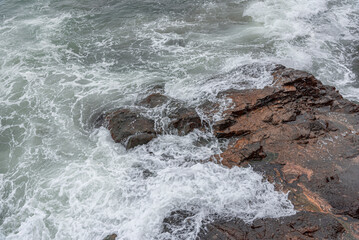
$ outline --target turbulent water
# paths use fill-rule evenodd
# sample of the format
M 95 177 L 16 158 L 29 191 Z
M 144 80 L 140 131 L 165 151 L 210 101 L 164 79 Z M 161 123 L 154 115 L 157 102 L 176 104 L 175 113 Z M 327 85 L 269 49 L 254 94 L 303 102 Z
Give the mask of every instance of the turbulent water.
M 40 0 L 34 1 L 0 0 L 0 239 L 100 239 L 115 232 L 119 239 L 194 239 L 203 224 L 217 218 L 240 218 L 250 223 L 256 218 L 285 216 L 295 213 L 286 195 L 275 191 L 274 187 L 251 169 L 228 169 L 206 161 L 212 155 L 220 152 L 225 143 L 216 140 L 210 130 L 204 132 L 196 131 L 186 136 L 164 135 L 143 146 L 127 151 L 120 144 L 114 144 L 106 128 L 94 129 L 92 123 L 95 116 L 104 111 L 118 107 L 132 106 L 155 86 L 161 86 L 166 95 L 179 99 L 189 106 L 196 107 L 208 100 L 213 102 L 218 92 L 229 88 L 260 87 L 270 84 L 270 77 L 265 72 L 258 78 L 238 74 L 209 79 L 243 64 L 254 63 L 277 63 L 311 72 L 325 83 L 336 86 L 345 97 L 359 101 L 359 4 L 357 0 L 111 0 Z M 194 213 L 182 223 L 167 227 L 172 231 L 163 231 L 163 220 L 178 209 Z

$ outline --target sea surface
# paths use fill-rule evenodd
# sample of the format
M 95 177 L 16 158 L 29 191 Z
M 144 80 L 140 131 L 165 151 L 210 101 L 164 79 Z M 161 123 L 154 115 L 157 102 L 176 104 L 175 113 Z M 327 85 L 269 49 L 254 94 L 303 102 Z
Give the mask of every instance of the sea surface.
M 97 0 L 0 0 L 0 239 L 22 240 L 73 239 L 100 240 L 109 234 L 116 233 L 119 239 L 134 240 L 194 239 L 203 225 L 219 217 L 227 219 L 240 218 L 247 222 L 260 218 L 273 218 L 295 214 L 286 194 L 275 191 L 274 187 L 250 168 L 236 168 L 228 169 L 207 160 L 214 154 L 220 153 L 227 143 L 216 140 L 209 128 L 206 132 L 195 131 L 185 136 L 165 134 L 145 145 L 126 151 L 122 145 L 114 143 L 106 128 L 93 128 L 93 121 L 101 112 L 120 107 L 131 107 L 155 88 L 191 107 L 196 107 L 208 101 L 215 101 L 217 92 L 232 88 L 260 88 L 272 83 L 270 75 L 263 71 L 259 74 L 223 74 L 241 65 L 276 63 L 310 72 L 325 83 L 335 86 L 347 98 L 359 102 L 359 2 L 354 0 Z M 189 211 L 194 213 L 180 224 L 169 226 L 170 232 L 163 232 L 163 220 L 176 210 Z M 161 114 L 154 112 L 151 117 L 161 122 Z

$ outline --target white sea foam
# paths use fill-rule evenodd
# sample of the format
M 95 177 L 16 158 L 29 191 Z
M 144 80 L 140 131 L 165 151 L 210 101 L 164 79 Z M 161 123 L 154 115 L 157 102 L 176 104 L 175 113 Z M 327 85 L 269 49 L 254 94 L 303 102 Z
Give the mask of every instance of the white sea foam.
M 251 16 L 253 20 L 262 25 L 254 27 L 259 34 L 264 37 L 275 39 L 276 56 L 267 56 L 268 60 L 277 62 L 289 66 L 311 72 L 324 82 L 339 87 L 342 93 L 348 97 L 354 97 L 351 85 L 357 81 L 357 77 L 351 68 L 353 67 L 352 62 L 354 58 L 350 52 L 357 48 L 358 30 L 357 32 L 358 16 L 358 1 L 352 1 L 336 2 L 323 0 L 317 1 L 301 1 L 293 0 L 287 1 L 275 0 L 257 2 L 249 6 L 243 14 Z
M 202 221 L 208 220 L 215 214 L 228 218 L 239 217 L 249 222 L 257 218 L 283 216 L 293 214 L 293 207 L 283 194 L 275 191 L 273 185 L 263 180 L 262 176 L 253 172 L 250 168 L 242 169 L 238 168 L 228 169 L 214 163 L 199 163 L 214 153 L 215 145 L 211 144 L 196 147 L 196 141 L 198 137 L 206 138 L 205 133 L 198 132 L 182 137 L 170 135 L 163 136 L 153 141 L 147 146 L 142 146 L 128 152 L 122 147 L 113 143 L 107 130 L 101 129 L 92 134 L 91 138 L 96 145 L 87 153 L 86 160 L 69 163 L 38 177 L 33 192 L 24 205 L 17 210 L 18 214 L 5 220 L 4 226 L 10 225 L 12 221 L 23 218 L 17 232 L 8 235 L 8 239 L 28 238 L 39 239 L 55 238 L 60 239 L 97 239 L 115 231 L 123 239 L 167 239 L 166 233 L 160 235 L 163 219 L 173 211 L 180 210 L 192 211 L 197 219 L 189 229 L 196 229 L 182 234 L 188 234 L 186 239 L 194 238 L 200 227 Z M 150 171 L 152 176 L 144 177 L 144 170 Z M 171 240 L 181 236 L 172 235 Z M 58 230 L 51 233 L 51 227 Z
M 218 93 L 226 89 L 260 88 L 272 82 L 270 75 L 260 63 L 278 63 L 310 71 L 326 83 L 334 84 L 347 96 L 357 99 L 358 91 L 352 84 L 357 80 L 352 67 L 354 55 L 346 54 L 356 47 L 358 36 L 358 4 L 354 1 L 285 1 L 281 0 L 259 1 L 214 1 L 173 4 L 169 1 L 109 3 L 90 1 L 83 3 L 72 1 L 60 2 L 45 0 L 34 3 L 2 2 L 0 28 L 0 170 L 0 239 L 100 239 L 111 233 L 117 233 L 120 239 L 193 239 L 198 232 L 202 221 L 207 222 L 216 216 L 231 218 L 239 217 L 249 222 L 256 218 L 285 216 L 295 213 L 285 194 L 278 192 L 257 173 L 250 169 L 228 169 L 208 161 L 209 156 L 220 153 L 226 143 L 219 142 L 210 132 L 196 131 L 186 136 L 163 135 L 146 145 L 127 151 L 120 145 L 113 142 L 107 130 L 92 128 L 92 119 L 101 112 L 114 108 L 131 106 L 147 94 L 152 86 L 161 85 L 165 94 L 178 99 L 185 105 L 196 107 L 208 101 L 215 101 Z M 162 221 L 176 210 L 191 211 L 187 224 L 173 225 L 172 234 L 161 233 Z M 255 64 L 252 71 L 232 70 L 243 64 Z

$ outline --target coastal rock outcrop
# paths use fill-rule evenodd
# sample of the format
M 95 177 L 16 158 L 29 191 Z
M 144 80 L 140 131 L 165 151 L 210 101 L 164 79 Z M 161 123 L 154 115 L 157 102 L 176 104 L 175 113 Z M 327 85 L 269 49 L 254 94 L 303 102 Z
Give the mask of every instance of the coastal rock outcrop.
M 142 116 L 134 111 L 127 109 L 119 109 L 107 115 L 105 119 L 108 119 L 108 127 L 115 142 L 123 143 L 126 147 L 126 149 L 129 149 L 139 145 L 145 144 L 152 140 L 152 139 L 156 137 L 156 132 L 154 128 L 154 121 Z
M 218 240 L 222 240 L 226 239 L 235 240 L 244 239 L 242 240 L 253 239 L 295 239 L 299 240 L 320 239 L 340 239 L 345 231 L 343 226 L 339 221 L 332 217 L 322 213 L 304 212 L 300 212 L 297 214 L 289 217 L 274 219 L 259 219 L 250 224 L 246 224 L 242 220 L 238 220 L 223 222 L 217 222 L 207 225 L 207 231 L 200 233 L 199 239 Z
M 207 226 L 209 233 L 202 235 L 201 239 L 336 239 L 346 236 L 359 239 L 359 177 L 359 106 L 343 98 L 334 87 L 324 85 L 311 74 L 277 65 L 272 71 L 273 84 L 262 89 L 240 90 L 226 91 L 218 96 L 231 99 L 233 104 L 225 113 L 224 119 L 214 124 L 214 133 L 219 138 L 228 138 L 233 141 L 221 155 L 214 156 L 213 160 L 229 167 L 237 166 L 242 167 L 251 166 L 256 171 L 263 173 L 268 180 L 276 185 L 277 189 L 289 193 L 289 198 L 299 212 L 297 215 L 276 220 L 270 219 L 259 220 L 250 225 L 245 225 L 238 220 L 225 223 L 221 222 L 214 223 Z M 307 223 L 315 221 L 306 227 L 300 226 L 303 221 Z M 298 230 L 297 226 L 304 230 Z
M 128 149 L 130 149 L 140 145 L 146 144 L 159 135 L 165 132 L 174 132 L 180 135 L 185 135 L 197 128 L 203 128 L 205 125 L 194 108 L 186 107 L 182 102 L 170 98 L 160 93 L 153 93 L 148 96 L 137 103 L 137 107 L 116 109 L 100 115 L 95 122 L 95 127 L 104 126 L 109 129 L 112 137 L 115 142 L 123 144 Z M 154 119 L 146 116 L 146 112 L 158 107 L 161 108 L 159 118 L 167 118 L 169 121 L 165 129 L 156 126 L 155 122 L 160 119 Z
M 228 167 L 250 167 L 259 172 L 280 191 L 287 193 L 298 214 L 277 219 L 258 219 L 248 224 L 239 219 L 225 220 L 220 218 L 204 226 L 197 239 L 229 240 L 255 239 L 359 239 L 359 105 L 343 98 L 334 87 L 324 85 L 311 74 L 278 65 L 262 68 L 270 72 L 273 78 L 273 84 L 262 89 L 230 90 L 219 93 L 217 97 L 225 99 L 232 103 L 224 112 L 223 119 L 213 124 L 213 133 L 219 139 L 229 140 L 229 144 L 222 154 L 213 156 L 211 160 Z M 156 128 L 155 120 L 148 118 L 141 112 L 141 108 L 150 109 L 163 107 L 162 115 L 169 119 L 167 129 L 175 129 L 180 136 L 187 134 L 197 128 L 204 129 L 204 125 L 195 109 L 186 107 L 179 102 L 161 94 L 154 93 L 141 100 L 136 110 L 120 109 L 105 114 L 99 118 L 99 122 L 110 130 L 114 141 L 123 143 L 128 149 L 149 142 L 159 134 L 163 134 L 163 129 Z M 192 213 L 178 209 L 163 221 L 163 232 L 171 234 L 171 226 L 179 226 L 186 225 Z M 215 108 L 220 106 L 213 103 L 207 110 L 212 113 L 221 111 Z M 249 65 L 240 70 L 251 73 Z

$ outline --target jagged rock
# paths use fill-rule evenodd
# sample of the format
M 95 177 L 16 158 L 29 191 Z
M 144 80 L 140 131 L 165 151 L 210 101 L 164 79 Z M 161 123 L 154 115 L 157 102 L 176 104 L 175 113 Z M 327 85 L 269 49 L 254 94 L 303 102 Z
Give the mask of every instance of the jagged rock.
M 222 164 L 227 166 L 231 166 L 240 165 L 241 162 L 247 161 L 251 161 L 260 160 L 266 157 L 266 155 L 263 151 L 263 148 L 261 142 L 258 142 L 250 143 L 245 140 L 243 141 L 238 141 L 236 142 L 236 146 L 231 148 L 226 151 L 221 155 L 222 159 Z
M 169 108 L 165 109 L 165 115 L 170 118 L 169 128 L 177 130 L 179 135 L 185 135 L 192 131 L 196 128 L 202 128 L 202 122 L 197 112 L 194 108 L 190 108 L 183 106 L 185 105 L 176 99 L 172 99 L 160 93 L 154 93 L 141 100 L 138 105 L 150 108 L 152 108 L 167 104 Z
M 277 190 L 287 192 L 298 213 L 293 216 L 276 219 L 259 219 L 248 225 L 240 220 L 226 221 L 218 220 L 206 226 L 208 230 L 201 232 L 198 239 L 359 239 L 359 106 L 343 98 L 334 87 L 324 85 L 311 74 L 277 65 L 271 65 L 271 67 L 262 69 L 273 72 L 273 85 L 260 89 L 238 90 L 228 90 L 218 94 L 218 97 L 231 99 L 233 104 L 225 113 L 224 119 L 213 124 L 214 135 L 220 138 L 231 138 L 231 145 L 219 156 L 214 156 L 212 160 L 220 160 L 221 164 L 230 167 L 236 166 L 243 167 L 250 165 L 256 171 L 263 173 L 266 178 L 275 185 Z M 131 110 L 123 109 L 103 115 L 99 121 L 105 121 L 115 141 L 127 144 L 131 147 L 146 143 L 158 134 L 154 129 L 154 122 Z M 166 104 L 176 106 L 174 111 L 165 112 L 170 119 L 169 127 L 175 129 L 181 134 L 187 134 L 195 128 L 204 128 L 195 109 L 187 108 L 174 100 L 156 94 L 143 100 L 141 105 L 150 108 Z M 163 231 L 170 233 L 179 229 L 191 220 L 192 213 L 187 211 L 174 211 L 164 222 Z M 249 65 L 242 70 L 236 69 L 239 75 L 243 73 L 255 75 L 257 71 L 251 71 Z
M 123 144 L 127 149 L 130 149 L 140 145 L 146 144 L 163 132 L 161 129 L 155 129 L 155 124 L 154 120 L 144 117 L 145 109 L 137 108 L 131 109 L 123 108 L 101 114 L 94 123 L 94 127 L 106 126 L 110 130 L 111 135 L 115 142 Z M 153 93 L 138 103 L 138 105 L 148 108 L 153 108 L 161 105 L 168 104 L 167 108 L 163 108 L 164 116 L 167 116 L 170 120 L 168 126 L 169 130 L 176 130 L 179 135 L 185 135 L 197 128 L 203 129 L 203 125 L 201 119 L 195 109 L 193 108 L 184 107 L 182 103 L 177 100 L 173 99 L 159 93 Z
M 202 127 L 202 123 L 201 119 L 198 114 L 194 108 L 189 108 L 181 107 L 176 109 L 169 114 L 170 119 L 171 117 L 171 123 L 170 121 L 169 127 L 177 130 L 179 135 L 185 135 L 189 133 L 195 129 L 196 128 L 200 128 Z
M 251 165 L 255 171 L 263 172 L 268 180 L 276 184 L 278 189 L 289 193 L 290 199 L 298 211 L 312 211 L 325 217 L 332 214 L 341 215 L 346 219 L 353 219 L 348 223 L 344 224 L 346 229 L 355 239 L 359 236 L 359 222 L 359 159 L 359 106 L 343 98 L 334 87 L 324 85 L 312 75 L 308 73 L 288 68 L 281 67 L 273 70 L 273 85 L 260 89 L 228 91 L 217 96 L 232 99 L 233 105 L 225 113 L 224 119 L 214 124 L 214 134 L 220 138 L 231 138 L 233 142 L 221 155 L 213 158 L 221 161 L 223 165 L 230 167 Z M 218 237 L 218 239 L 262 239 L 253 234 L 257 231 L 248 229 L 247 235 L 243 235 L 243 223 L 231 226 L 234 236 Z M 290 228 L 285 228 L 279 231 L 288 231 L 286 235 L 280 235 L 270 230 L 265 234 L 271 234 L 278 239 L 307 239 L 312 232 L 308 232 L 308 237 L 297 231 L 298 236 L 292 235 Z M 314 235 L 314 239 L 323 239 L 326 235 Z M 328 235 L 327 239 L 338 239 L 336 235 Z M 282 218 L 281 222 L 287 226 L 288 221 Z M 219 224 L 219 229 L 227 226 Z M 268 239 L 272 239 L 271 235 L 265 235 Z M 324 232 L 333 231 L 331 227 Z M 314 215 L 307 220 L 315 219 Z M 324 224 L 320 229 L 326 229 Z M 269 220 L 262 220 L 267 224 Z
M 108 121 L 108 127 L 115 142 L 121 143 L 125 145 L 127 150 L 129 149 L 142 144 L 145 144 L 152 140 L 157 134 L 154 128 L 154 121 L 150 119 L 144 117 L 138 113 L 129 109 L 119 109 L 114 112 L 107 115 L 106 118 Z
M 206 226 L 207 230 L 203 230 L 199 235 L 199 239 L 214 240 L 232 240 L 263 239 L 283 240 L 296 239 L 300 240 L 319 239 L 341 239 L 344 235 L 344 227 L 339 221 L 332 216 L 321 213 L 301 212 L 293 216 L 284 217 L 277 219 L 259 219 L 250 224 L 246 224 L 241 220 L 235 220 L 227 222 L 223 221 L 209 224 Z

